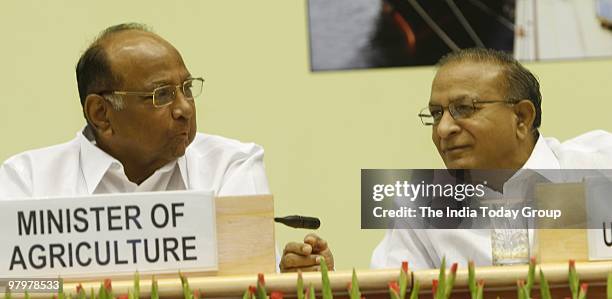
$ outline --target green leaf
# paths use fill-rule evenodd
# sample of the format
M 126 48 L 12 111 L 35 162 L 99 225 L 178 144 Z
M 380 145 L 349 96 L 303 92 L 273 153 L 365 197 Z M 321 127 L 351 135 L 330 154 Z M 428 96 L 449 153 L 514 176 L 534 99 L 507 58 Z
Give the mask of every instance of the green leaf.
M 24 298 L 26 299 L 30 299 L 31 298 L 29 293 L 30 292 L 26 291 L 25 292 Z
M 574 260 L 570 260 L 569 265 L 569 286 L 571 291 L 572 297 L 572 299 L 576 299 L 578 298 L 579 284 L 579 279 L 576 272 L 575 266 L 575 262 Z
M 446 277 L 445 270 L 446 264 L 445 257 L 443 257 L 440 267 L 439 272 L 438 283 L 439 281 L 438 287 L 435 294 L 435 298 L 438 299 L 442 299 L 444 298 L 446 283 Z
M 158 286 L 157 279 L 156 281 L 155 277 L 152 277 L 151 288 L 151 299 L 159 299 Z
M 266 299 L 267 297 L 267 292 L 265 286 L 264 274 L 260 273 L 259 272 L 258 277 L 256 291 L 256 293 L 255 294 L 257 299 Z
M 181 281 L 183 293 L 183 298 L 186 299 L 191 299 L 193 298 L 193 294 L 189 286 L 188 279 L 183 274 L 179 272 L 179 276 Z
M 359 285 L 356 273 L 354 268 L 353 267 L 352 279 L 350 293 L 350 298 L 353 299 L 361 299 L 361 295 L 359 287 Z
M 520 280 L 518 280 L 517 283 L 517 291 L 518 299 L 529 299 L 526 297 L 525 290 L 525 286 L 524 281 Z
M 300 270 L 298 270 L 297 290 L 297 299 L 304 299 L 304 287 L 302 274 Z
M 585 299 L 587 294 L 587 291 L 588 287 L 586 283 L 583 283 L 580 287 L 579 293 L 578 295 L 578 299 Z
M 106 289 L 105 289 L 103 284 L 101 284 L 99 289 L 98 292 L 98 299 L 108 299 L 108 296 L 106 294 Z
M 400 299 L 405 299 L 406 293 L 408 286 L 408 274 L 406 270 L 405 272 L 405 268 L 407 271 L 408 265 L 406 261 L 405 261 L 403 262 L 402 263 L 402 267 L 400 268 L 400 272 L 399 279 L 398 279 L 400 291 L 399 296 L 400 294 Z
M 526 284 L 525 287 L 527 298 L 531 298 L 531 291 L 535 282 L 535 268 L 536 264 L 535 257 L 532 257 L 530 260 Z
M 5 290 L 4 299 L 10 299 L 12 298 L 11 293 L 11 292 L 7 287 Z
M 316 293 L 314 287 L 311 282 L 309 289 L 308 293 L 309 293 L 308 299 L 316 299 Z
M 540 290 L 541 298 L 544 299 L 551 299 L 551 295 L 549 285 L 547 280 L 542 270 L 540 268 Z
M 484 285 L 479 283 L 477 287 L 476 298 L 479 299 L 483 299 Z
M 84 299 L 86 298 L 85 291 L 80 283 L 77 287 L 77 291 L 76 298 L 79 299 Z M 92 299 L 93 297 L 93 289 L 92 291 Z
M 247 288 L 244 293 L 243 295 L 243 299 L 251 299 L 251 295 L 248 288 Z
M 607 299 L 612 299 L 612 273 L 611 271 L 608 275 L 607 282 Z
M 400 299 L 400 296 L 398 292 L 399 286 L 395 281 L 389 283 L 389 295 L 391 299 Z
M 475 269 L 474 262 L 470 260 L 468 263 L 468 285 L 472 299 L 476 299 L 477 295 L 477 288 L 475 274 Z
M 139 299 L 140 297 L 140 282 L 139 273 L 137 272 L 135 272 L 134 277 L 133 291 L 133 295 L 135 299 Z
M 419 281 L 418 280 L 414 280 L 414 284 L 413 284 L 411 292 L 410 299 L 418 299 L 418 295 L 420 287 Z
M 455 282 L 458 265 L 456 262 L 451 265 L 451 269 L 447 279 L 445 287 L 444 298 L 446 299 L 450 298 L 452 291 Z
M 333 296 L 330 284 L 328 273 L 328 268 L 324 257 L 321 256 L 320 259 L 321 276 L 322 282 L 322 298 L 325 299 L 333 299 Z
M 128 299 L 135 299 L 134 297 L 134 293 L 132 288 L 128 288 Z

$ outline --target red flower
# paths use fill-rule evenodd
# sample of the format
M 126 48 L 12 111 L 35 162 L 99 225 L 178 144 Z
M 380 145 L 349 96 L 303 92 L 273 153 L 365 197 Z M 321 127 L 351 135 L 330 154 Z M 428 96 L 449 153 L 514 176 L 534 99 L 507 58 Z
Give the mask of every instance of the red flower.
M 478 286 L 483 287 L 484 287 L 485 281 L 484 283 L 484 279 L 483 281 L 482 279 L 478 281 Z
M 122 294 L 118 296 L 117 299 L 127 299 L 129 298 L 127 294 Z
M 458 267 L 458 263 L 453 263 L 451 266 L 450 272 L 453 274 L 455 274 L 457 271 Z
M 571 259 L 569 261 L 569 266 L 570 270 L 573 269 L 575 269 L 575 260 Z
M 588 284 L 586 283 L 582 283 L 580 287 L 582 292 L 586 293 L 588 288 Z
M 76 288 L 76 290 L 77 294 L 83 291 L 84 293 L 84 290 L 82 284 L 78 284 Z
M 265 286 L 265 282 L 264 275 L 263 273 L 258 273 L 258 282 L 261 286 Z
M 110 292 L 112 289 L 111 279 L 107 278 L 108 279 L 104 279 L 104 288 L 108 291 Z
M 398 284 L 397 281 L 390 281 L 388 284 L 389 288 L 398 293 L 400 292 L 400 289 Z
M 438 287 L 439 283 L 440 282 L 436 279 L 432 280 L 432 293 L 435 297 L 435 295 L 437 292 Z
M 408 262 L 406 261 L 402 261 L 402 271 L 406 273 L 408 272 Z
M 283 299 L 283 293 L 279 291 L 272 291 L 270 295 L 270 299 Z
M 257 289 L 255 289 L 257 288 L 253 286 L 250 286 L 249 285 L 248 290 L 251 295 L 255 294 Z

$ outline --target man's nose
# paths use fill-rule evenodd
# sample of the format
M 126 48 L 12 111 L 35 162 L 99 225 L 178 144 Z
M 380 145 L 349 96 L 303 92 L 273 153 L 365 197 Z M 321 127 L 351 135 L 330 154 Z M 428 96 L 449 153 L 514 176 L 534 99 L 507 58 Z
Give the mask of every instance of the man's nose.
M 174 102 L 171 104 L 173 105 L 172 110 L 172 115 L 174 119 L 178 119 L 182 118 L 189 119 L 193 116 L 194 112 L 194 99 L 188 99 L 183 93 L 182 89 L 177 88 Z
M 454 118 L 453 118 L 448 110 L 445 110 L 440 120 L 435 129 L 439 137 L 443 139 L 447 138 L 457 133 L 461 130 L 460 126 L 456 122 Z

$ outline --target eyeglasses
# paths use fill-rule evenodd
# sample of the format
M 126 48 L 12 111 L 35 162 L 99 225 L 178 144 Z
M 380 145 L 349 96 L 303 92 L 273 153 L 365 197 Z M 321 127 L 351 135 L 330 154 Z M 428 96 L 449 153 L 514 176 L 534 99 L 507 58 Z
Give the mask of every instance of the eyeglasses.
M 170 105 L 175 100 L 178 88 L 180 88 L 186 100 L 193 101 L 195 97 L 199 96 L 202 92 L 204 80 L 203 78 L 191 78 L 178 85 L 167 85 L 155 88 L 152 92 L 143 92 L 121 91 L 114 91 L 110 94 L 121 95 L 132 95 L 148 97 L 152 97 L 153 105 L 158 108 Z
M 448 111 L 455 120 L 469 118 L 480 108 L 475 105 L 479 104 L 498 103 L 516 104 L 517 100 L 477 100 L 473 100 L 453 102 L 448 105 Z M 438 125 L 444 114 L 445 107 L 438 105 L 429 105 L 429 107 L 423 108 L 418 115 L 424 125 L 429 126 L 434 125 Z

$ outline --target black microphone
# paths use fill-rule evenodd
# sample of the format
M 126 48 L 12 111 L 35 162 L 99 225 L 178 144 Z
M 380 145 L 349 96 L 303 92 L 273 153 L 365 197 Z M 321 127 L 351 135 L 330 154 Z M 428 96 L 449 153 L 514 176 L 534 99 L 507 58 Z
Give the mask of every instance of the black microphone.
M 295 215 L 290 216 L 282 217 L 274 217 L 274 221 L 288 226 L 293 228 L 316 229 L 320 228 L 320 221 L 318 218 Z

